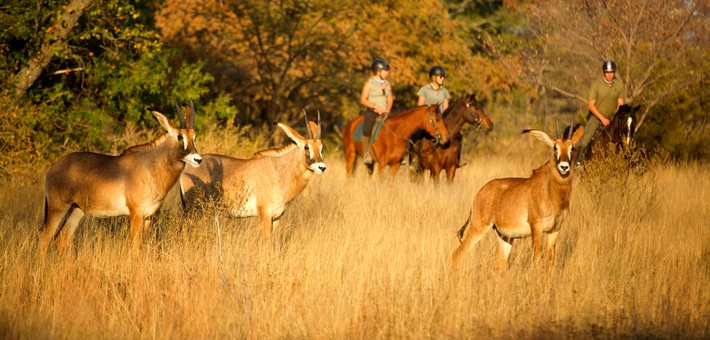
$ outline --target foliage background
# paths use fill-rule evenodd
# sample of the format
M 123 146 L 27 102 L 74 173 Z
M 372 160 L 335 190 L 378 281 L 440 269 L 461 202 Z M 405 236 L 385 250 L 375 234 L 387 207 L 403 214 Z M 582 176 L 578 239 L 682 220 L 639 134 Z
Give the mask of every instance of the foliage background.
M 287 1 L 235 0 L 56 0 L 5 0 L 0 7 L 0 92 L 5 99 L 0 107 L 0 162 L 3 174 L 10 175 L 16 165 L 51 161 L 68 151 L 85 150 L 111 152 L 126 147 L 112 142 L 118 133 L 156 126 L 145 107 L 154 107 L 172 114 L 173 101 L 195 101 L 198 112 L 197 128 L 236 126 L 245 128 L 250 139 L 268 133 L 274 120 L 296 125 L 303 109 L 322 112 L 328 147 L 340 147 L 340 128 L 362 110 L 356 101 L 372 58 L 381 57 L 392 63 L 396 111 L 415 105 L 417 89 L 425 83 L 428 68 L 435 63 L 444 66 L 450 75 L 446 85 L 455 98 L 476 91 L 496 125 L 492 138 L 500 143 L 527 127 L 552 127 L 556 121 L 569 122 L 586 116 L 584 96 L 603 59 L 614 58 L 620 66 L 619 76 L 627 85 L 631 101 L 643 107 L 643 122 L 638 131 L 638 142 L 650 150 L 663 149 L 679 160 L 707 159 L 710 136 L 707 119 L 710 63 L 710 6 L 707 1 L 615 0 L 554 1 L 490 0 L 359 1 L 349 0 L 291 0 Z M 495 150 L 496 146 L 467 144 L 465 153 Z M 68 20 L 72 8 L 80 8 L 75 25 Z

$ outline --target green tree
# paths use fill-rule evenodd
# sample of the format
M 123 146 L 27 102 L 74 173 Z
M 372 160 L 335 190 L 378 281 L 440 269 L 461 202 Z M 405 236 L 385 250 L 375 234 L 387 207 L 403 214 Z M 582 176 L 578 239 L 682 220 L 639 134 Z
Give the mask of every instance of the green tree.
M 206 86 L 211 80 L 210 76 L 200 71 L 201 63 L 182 64 L 173 62 L 178 51 L 162 43 L 154 24 L 153 14 L 155 9 L 152 2 L 136 2 L 127 0 L 59 1 L 38 1 L 11 0 L 4 5 L 2 19 L 9 23 L 0 33 L 0 73 L 8 80 L 2 85 L 4 94 L 12 93 L 19 104 L 7 116 L 17 118 L 13 120 L 13 130 L 3 131 L 3 147 L 25 148 L 26 154 L 53 155 L 66 149 L 94 149 L 105 151 L 111 148 L 105 137 L 106 133 L 116 132 L 130 124 L 156 124 L 145 109 L 149 105 L 172 113 L 171 99 L 198 100 L 207 90 Z M 25 135 L 25 131 L 30 131 L 34 143 L 21 145 L 10 142 L 20 135 Z

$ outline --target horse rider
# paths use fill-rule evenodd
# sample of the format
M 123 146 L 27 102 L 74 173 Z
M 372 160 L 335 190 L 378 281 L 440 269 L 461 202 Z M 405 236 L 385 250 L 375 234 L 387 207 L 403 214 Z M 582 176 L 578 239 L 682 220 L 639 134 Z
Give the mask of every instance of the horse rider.
M 447 89 L 443 85 L 446 78 L 447 74 L 443 67 L 438 65 L 430 67 L 429 74 L 429 83 L 426 85 L 420 88 L 417 94 L 418 98 L 417 106 L 425 105 L 430 106 L 440 104 L 439 108 L 439 112 L 442 113 L 448 108 L 449 104 L 450 95 Z
M 601 80 L 594 81 L 591 86 L 588 95 L 588 107 L 589 111 L 583 137 L 580 142 L 579 150 L 576 159 L 575 167 L 582 167 L 585 150 L 593 138 L 596 130 L 601 126 L 605 126 L 609 125 L 611 119 L 618 110 L 619 106 L 623 105 L 626 95 L 626 91 L 621 80 L 616 78 L 617 64 L 612 60 L 605 60 L 602 65 L 603 76 Z
M 367 80 L 363 86 L 360 99 L 360 103 L 365 106 L 366 110 L 363 115 L 364 119 L 361 140 L 363 151 L 363 159 L 365 164 L 372 164 L 373 160 L 370 151 L 370 140 L 375 122 L 378 118 L 389 114 L 393 104 L 394 99 L 390 83 L 386 78 L 389 74 L 390 70 L 390 65 L 383 59 L 378 58 L 373 60 L 371 67 L 372 77 Z

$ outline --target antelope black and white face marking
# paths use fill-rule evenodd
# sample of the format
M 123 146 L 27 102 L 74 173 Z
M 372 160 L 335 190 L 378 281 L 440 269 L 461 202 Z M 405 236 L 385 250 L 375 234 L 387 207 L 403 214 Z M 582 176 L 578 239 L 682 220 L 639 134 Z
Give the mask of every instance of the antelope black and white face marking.
M 569 175 L 571 167 L 570 162 L 574 148 L 574 145 L 570 143 L 559 143 L 559 141 L 553 146 L 553 150 L 555 154 L 556 166 L 559 173 L 563 178 Z
M 177 137 L 177 141 L 182 143 L 183 148 L 182 152 L 184 155 L 181 160 L 187 164 L 191 165 L 193 167 L 199 166 L 202 162 L 202 158 L 199 154 L 196 147 L 196 135 L 193 129 L 181 129 Z
M 326 165 L 322 158 L 322 151 L 323 147 L 320 140 L 308 140 L 304 146 L 304 150 L 308 167 L 312 171 L 318 174 L 323 174 L 326 170 Z

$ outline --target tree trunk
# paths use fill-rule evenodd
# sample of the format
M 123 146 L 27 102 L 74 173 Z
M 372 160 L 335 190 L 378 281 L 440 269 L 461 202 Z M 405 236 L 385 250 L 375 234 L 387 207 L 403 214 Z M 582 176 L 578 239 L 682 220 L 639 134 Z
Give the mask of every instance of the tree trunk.
M 66 7 L 58 22 L 54 23 L 48 30 L 40 49 L 35 56 L 31 58 L 27 65 L 20 70 L 15 76 L 15 93 L 17 97 L 22 97 L 37 79 L 44 69 L 50 62 L 53 56 L 52 51 L 53 48 L 63 43 L 64 39 L 76 24 L 86 8 L 90 4 L 92 0 L 72 0 Z

